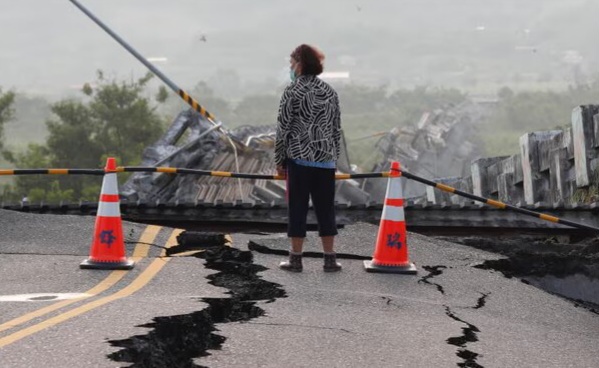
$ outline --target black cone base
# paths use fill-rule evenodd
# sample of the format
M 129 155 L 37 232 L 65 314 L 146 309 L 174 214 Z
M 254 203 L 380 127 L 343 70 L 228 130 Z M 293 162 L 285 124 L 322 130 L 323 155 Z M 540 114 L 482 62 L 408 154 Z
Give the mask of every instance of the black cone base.
M 88 259 L 79 264 L 81 269 L 92 269 L 115 270 L 131 270 L 134 266 L 134 262 L 128 260 L 120 262 L 99 262 Z
M 412 262 L 405 266 L 384 266 L 375 264 L 373 261 L 364 261 L 364 267 L 367 272 L 389 273 L 404 274 L 417 274 L 417 268 Z

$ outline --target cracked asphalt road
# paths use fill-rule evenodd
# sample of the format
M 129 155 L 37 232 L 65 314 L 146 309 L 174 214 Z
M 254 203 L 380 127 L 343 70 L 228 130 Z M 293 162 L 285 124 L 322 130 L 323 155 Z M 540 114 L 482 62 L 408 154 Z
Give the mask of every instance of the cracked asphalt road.
M 304 262 L 304 273 L 290 274 L 279 271 L 275 266 L 285 257 L 278 255 L 255 253 L 255 262 L 271 269 L 262 273 L 265 279 L 282 285 L 288 296 L 264 307 L 268 316 L 250 322 L 254 328 L 250 329 L 243 325 L 223 325 L 221 331 L 226 335 L 243 337 L 230 340 L 211 356 L 200 360 L 207 366 L 234 366 L 242 361 L 252 366 L 278 366 L 264 362 L 275 362 L 301 367 L 317 366 L 446 367 L 599 367 L 599 315 L 583 308 L 579 308 L 572 302 L 526 284 L 515 278 L 508 279 L 499 272 L 478 269 L 473 266 L 488 260 L 502 258 L 495 254 L 411 233 L 407 236 L 411 259 L 419 269 L 418 276 L 365 273 L 360 260 L 342 259 L 344 267 L 342 273 L 330 275 L 322 272 L 320 258 L 307 258 Z M 372 256 L 377 227 L 366 224 L 348 226 L 340 232 L 337 252 L 346 254 Z M 253 241 L 249 236 L 251 250 L 253 243 L 276 251 L 288 249 L 287 238 L 281 236 Z M 320 246 L 316 237 L 311 233 L 305 251 L 318 251 Z M 344 330 L 336 333 L 332 332 L 335 328 Z
M 339 273 L 323 273 L 321 258 L 306 258 L 304 273 L 284 273 L 276 268 L 284 256 L 254 251 L 253 264 L 269 268 L 258 273 L 260 279 L 280 286 L 287 297 L 254 301 L 261 315 L 246 321 L 235 320 L 215 325 L 217 333 L 225 338 L 219 350 L 208 350 L 209 356 L 193 358 L 194 365 L 209 367 L 344 367 L 351 366 L 404 367 L 598 367 L 599 316 L 569 301 L 497 272 L 473 267 L 484 261 L 501 258 L 495 254 L 410 233 L 408 239 L 410 258 L 418 267 L 418 276 L 365 273 L 361 258 L 372 256 L 377 228 L 371 225 L 359 224 L 341 229 L 337 251 L 352 258 L 340 260 L 345 268 Z M 0 367 L 57 367 L 84 366 L 103 367 L 126 366 L 108 358 L 120 349 L 108 343 L 146 334 L 155 318 L 193 314 L 211 307 L 202 298 L 228 298 L 231 294 L 227 288 L 209 284 L 216 271 L 205 267 L 205 260 L 190 256 L 171 258 L 149 283 L 133 294 L 45 329 L 0 348 Z M 0 226 L 4 235 L 0 240 L 0 295 L 50 292 L 81 293 L 102 280 L 109 272 L 78 269 L 78 265 L 87 255 L 94 219 L 68 216 L 30 215 L 0 211 Z M 276 251 L 287 250 L 287 238 L 277 235 L 232 234 L 234 248 L 246 249 L 250 241 Z M 42 298 L 34 302 L 0 302 L 0 326 L 10 320 L 56 302 Z M 154 247 L 121 281 L 126 283 L 140 276 L 157 258 L 158 247 Z M 145 226 L 125 223 L 125 233 L 132 238 L 138 237 Z M 163 247 L 172 229 L 162 228 L 154 243 Z M 305 250 L 318 252 L 321 248 L 311 232 Z M 0 332 L 0 340 L 19 330 L 20 326 Z M 39 322 L 39 318 L 22 325 L 26 327 Z M 134 244 L 128 244 L 129 255 Z

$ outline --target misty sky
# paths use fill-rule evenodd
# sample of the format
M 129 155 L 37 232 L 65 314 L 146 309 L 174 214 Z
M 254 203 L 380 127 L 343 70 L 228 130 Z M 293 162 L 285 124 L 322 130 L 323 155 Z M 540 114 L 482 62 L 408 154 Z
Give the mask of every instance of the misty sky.
M 599 0 L 367 0 L 301 0 L 79 0 L 85 6 L 146 57 L 167 57 L 167 62 L 156 62 L 156 66 L 183 88 L 189 88 L 201 80 L 218 81 L 218 74 L 237 73 L 244 82 L 279 81 L 287 66 L 286 57 L 294 47 L 303 42 L 319 45 L 327 56 L 326 68 L 330 71 L 351 71 L 352 82 L 377 84 L 384 83 L 399 86 L 426 84 L 460 86 L 475 88 L 488 85 L 530 82 L 556 83 L 569 79 L 574 70 L 590 75 L 598 72 L 599 56 L 594 40 L 599 31 L 596 15 L 599 8 Z M 139 77 L 146 72 L 145 68 L 68 0 L 0 0 L 0 87 L 33 94 L 59 95 L 94 80 L 96 70 L 100 69 L 119 78 Z

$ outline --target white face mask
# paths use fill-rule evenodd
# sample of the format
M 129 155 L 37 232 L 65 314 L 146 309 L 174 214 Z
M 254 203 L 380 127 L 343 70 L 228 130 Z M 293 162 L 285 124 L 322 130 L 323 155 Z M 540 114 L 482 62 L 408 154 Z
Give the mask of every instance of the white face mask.
M 290 77 L 290 78 L 292 82 L 296 80 L 297 77 L 294 69 L 292 68 L 291 67 L 289 71 Z

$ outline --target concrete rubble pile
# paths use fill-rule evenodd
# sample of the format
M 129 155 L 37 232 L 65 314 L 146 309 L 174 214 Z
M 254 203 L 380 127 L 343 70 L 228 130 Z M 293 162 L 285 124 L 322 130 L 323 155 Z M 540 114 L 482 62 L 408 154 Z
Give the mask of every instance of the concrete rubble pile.
M 376 144 L 377 149 L 382 153 L 382 160 L 374 166 L 373 171 L 384 171 L 389 169 L 389 161 L 399 161 L 402 168 L 411 173 L 429 179 L 469 174 L 471 161 L 481 156 L 482 151 L 474 135 L 478 124 L 485 116 L 489 110 L 487 106 L 470 101 L 465 101 L 459 105 L 424 113 L 418 123 L 413 126 L 397 127 L 381 138 Z M 380 202 L 384 199 L 386 182 L 374 179 L 368 179 L 363 187 L 371 194 L 372 199 Z M 421 184 L 416 182 L 404 181 L 404 196 L 409 199 L 424 195 L 427 189 Z
M 192 110 L 188 110 L 178 115 L 162 138 L 144 151 L 141 166 L 188 168 L 211 171 L 236 172 L 271 175 L 275 173 L 274 156 L 275 126 L 243 126 L 225 133 L 218 129 L 214 129 L 214 125 Z M 189 175 L 175 175 L 163 173 L 134 173 L 121 189 L 121 197 L 129 202 L 164 203 L 202 203 L 218 205 L 223 204 L 258 203 L 283 204 L 285 200 L 285 184 L 281 181 L 257 179 L 237 179 L 207 176 Z M 369 194 L 358 188 L 357 182 L 338 182 L 337 201 L 341 203 L 362 203 L 368 200 Z M 345 148 L 338 165 L 340 173 L 350 173 L 350 171 Z
M 188 110 L 178 115 L 162 138 L 144 151 L 141 166 L 189 168 L 202 170 L 266 174 L 275 174 L 274 151 L 275 126 L 243 126 L 224 133 L 194 111 Z M 389 161 L 399 160 L 407 171 L 427 177 L 461 174 L 479 151 L 470 136 L 472 131 L 471 127 L 483 114 L 483 110 L 479 105 L 469 102 L 446 110 L 439 109 L 425 114 L 416 126 L 396 128 L 381 138 L 376 145 L 384 158 L 370 170 L 377 172 L 389 170 Z M 152 203 L 176 203 L 235 204 L 256 203 L 285 204 L 285 182 L 269 180 L 237 179 L 191 175 L 176 175 L 164 173 L 134 173 L 121 189 L 121 197 L 131 203 L 139 202 Z M 370 203 L 382 203 L 385 194 L 386 180 L 376 179 L 342 180 L 337 182 L 336 202 L 341 205 L 362 205 Z M 345 140 L 342 139 L 342 155 L 338 162 L 338 171 L 342 173 L 354 173 L 357 169 L 351 164 Z M 420 185 L 408 186 L 407 195 L 422 195 L 426 189 Z M 238 170 L 236 166 L 233 145 L 237 150 Z

